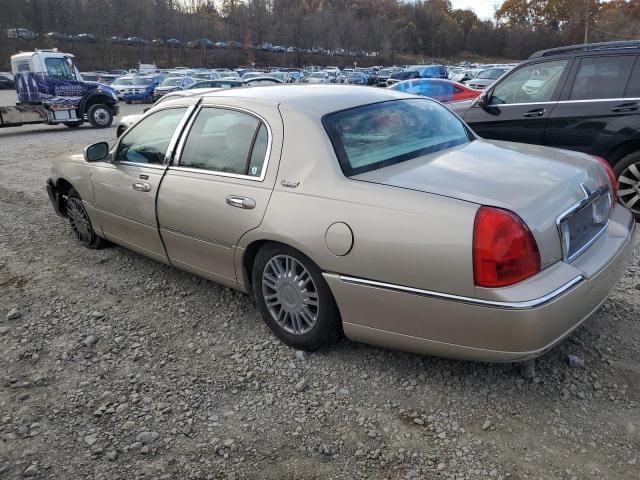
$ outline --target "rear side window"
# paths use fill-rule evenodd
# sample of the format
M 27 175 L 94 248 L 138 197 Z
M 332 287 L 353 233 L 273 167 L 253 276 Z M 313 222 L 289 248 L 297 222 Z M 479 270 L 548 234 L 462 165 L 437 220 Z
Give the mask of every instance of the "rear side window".
M 322 120 L 331 140 L 345 175 L 351 176 L 373 170 L 469 142 L 469 135 L 463 123 L 449 110 L 437 103 L 426 99 L 411 99 L 385 102 L 368 105 L 326 115 Z
M 257 118 L 246 113 L 225 109 L 208 107 L 202 109 L 192 126 L 187 139 L 179 162 L 180 166 L 217 172 L 255 177 L 260 177 L 263 171 L 268 147 L 268 134 L 266 126 Z
M 605 56 L 582 59 L 580 66 L 570 93 L 570 100 L 606 99 L 609 98 L 622 98 L 635 58 L 634 56 L 627 55 L 625 56 Z

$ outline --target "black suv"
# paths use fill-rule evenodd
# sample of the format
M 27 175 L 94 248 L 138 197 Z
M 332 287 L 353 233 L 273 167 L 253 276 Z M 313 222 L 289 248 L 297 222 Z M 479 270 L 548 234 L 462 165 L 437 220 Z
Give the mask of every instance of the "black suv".
M 620 202 L 632 210 L 636 217 L 640 219 L 640 41 L 623 41 L 570 46 L 539 51 L 502 77 L 482 94 L 463 115 L 464 119 L 479 136 L 486 138 L 544 145 L 579 151 L 603 157 L 613 166 L 618 178 L 618 194 Z

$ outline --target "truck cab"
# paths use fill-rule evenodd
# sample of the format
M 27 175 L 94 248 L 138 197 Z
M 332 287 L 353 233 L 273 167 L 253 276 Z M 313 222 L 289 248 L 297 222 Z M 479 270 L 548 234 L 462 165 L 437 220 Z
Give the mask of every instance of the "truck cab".
M 75 64 L 73 54 L 61 53 L 54 49 L 20 53 L 11 57 L 12 72 L 15 78 L 15 86 L 19 103 L 14 107 L 0 107 L 0 126 L 13 126 L 38 123 L 57 124 L 61 123 L 70 127 L 76 127 L 87 121 L 95 128 L 105 128 L 111 125 L 114 117 L 118 112 L 118 99 L 114 90 L 108 86 L 84 80 Z

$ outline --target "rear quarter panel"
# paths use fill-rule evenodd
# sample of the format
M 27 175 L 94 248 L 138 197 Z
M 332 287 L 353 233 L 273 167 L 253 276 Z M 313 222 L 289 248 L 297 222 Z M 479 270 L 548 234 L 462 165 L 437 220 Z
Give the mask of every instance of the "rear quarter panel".
M 239 242 L 240 252 L 254 241 L 271 240 L 288 244 L 310 257 L 322 270 L 418 288 L 469 296 L 475 295 L 471 247 L 474 221 L 477 205 L 447 197 L 348 179 L 342 173 L 332 146 L 320 121 L 281 106 L 285 129 L 284 146 L 274 192 L 261 225 L 244 236 Z M 336 222 L 345 222 L 353 232 L 354 241 L 350 253 L 337 257 L 328 250 L 324 239 L 327 229 Z M 246 282 L 238 267 L 240 284 Z

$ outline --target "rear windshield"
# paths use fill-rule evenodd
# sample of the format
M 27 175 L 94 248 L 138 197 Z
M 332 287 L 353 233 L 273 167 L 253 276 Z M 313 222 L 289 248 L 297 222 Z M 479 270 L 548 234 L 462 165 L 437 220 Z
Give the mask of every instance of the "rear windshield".
M 446 108 L 437 103 L 427 99 L 407 99 L 372 104 L 326 115 L 323 119 L 323 123 L 331 140 L 345 175 L 352 176 L 408 160 L 430 153 L 439 151 L 469 142 L 470 138 L 466 128 L 460 120 Z

